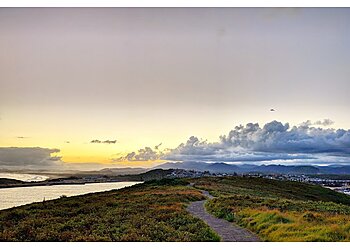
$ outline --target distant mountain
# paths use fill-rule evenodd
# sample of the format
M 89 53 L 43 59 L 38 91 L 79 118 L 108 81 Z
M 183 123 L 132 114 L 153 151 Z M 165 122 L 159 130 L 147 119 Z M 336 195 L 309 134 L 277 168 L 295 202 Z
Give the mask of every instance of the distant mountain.
M 275 165 L 261 165 L 263 166 L 258 166 L 249 170 L 248 172 L 254 172 L 269 173 L 288 174 L 317 174 L 321 173 L 319 168 L 312 166 L 295 166 Z
M 208 171 L 214 173 L 265 173 L 288 174 L 346 174 L 350 174 L 350 166 L 335 165 L 329 166 L 322 166 L 300 165 L 278 165 L 274 164 L 268 165 L 259 165 L 261 166 L 245 164 L 247 165 L 236 165 L 224 163 L 220 162 L 220 163 L 191 162 L 168 162 L 163 164 L 156 166 L 156 168 L 169 169 L 184 169 L 189 170 Z
M 123 175 L 138 174 L 147 172 L 150 169 L 144 168 L 133 168 L 127 167 L 129 168 L 105 168 L 100 170 L 92 171 L 80 171 L 75 173 L 76 176 L 97 175 L 101 175 L 112 176 Z
M 144 168 L 105 168 L 99 171 L 102 174 L 112 174 L 110 175 L 117 174 L 137 174 L 146 172 L 150 169 Z
M 155 167 L 155 168 L 170 169 L 180 169 L 191 170 L 204 171 L 208 171 L 216 173 L 227 173 L 240 172 L 242 171 L 238 166 L 224 163 L 215 163 L 195 162 L 179 162 L 171 163 L 173 162 L 169 162 L 162 164 Z
M 214 163 L 205 167 L 205 170 L 215 173 L 227 173 L 242 172 L 242 169 L 235 165 L 228 164 L 224 163 Z
M 13 186 L 25 184 L 25 182 L 18 180 L 6 178 L 0 178 L 0 188 L 4 188 Z
M 320 172 L 320 171 L 317 167 L 311 166 L 294 166 L 294 167 L 291 172 L 291 173 L 302 174 L 319 174 Z
M 206 167 L 207 167 L 212 164 L 208 163 L 202 162 L 195 162 L 189 161 L 187 162 L 167 162 L 163 164 L 154 167 L 154 169 L 160 169 L 158 168 L 167 169 L 180 169 L 193 170 L 206 171 Z
M 24 182 L 19 180 L 7 178 L 0 178 L 0 185 L 6 185 L 21 184 L 26 182 Z
M 350 166 L 334 165 L 330 165 L 332 166 L 327 166 L 319 167 L 322 173 L 327 174 L 350 174 Z

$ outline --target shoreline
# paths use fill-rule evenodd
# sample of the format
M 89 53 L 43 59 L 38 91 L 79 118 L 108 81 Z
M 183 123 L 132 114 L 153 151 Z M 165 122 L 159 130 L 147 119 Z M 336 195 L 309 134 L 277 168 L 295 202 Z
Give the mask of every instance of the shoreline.
M 127 182 L 136 181 L 134 180 L 112 180 L 110 181 L 96 181 L 74 182 L 57 182 L 51 183 L 47 181 L 43 181 L 46 183 L 41 182 L 35 183 L 25 183 L 15 184 L 1 185 L 0 183 L 0 189 L 10 188 L 23 187 L 43 186 L 49 186 L 68 185 L 81 185 L 97 183 L 108 183 L 123 182 Z
M 124 182 L 86 183 L 75 183 L 76 185 L 65 184 L 55 185 L 39 185 L 29 186 L 14 188 L 8 188 L 0 189 L 0 195 L 4 202 L 0 204 L 0 211 L 11 209 L 35 203 L 40 203 L 48 201 L 59 199 L 63 197 L 69 197 L 80 196 L 95 193 L 105 192 L 113 190 L 116 190 L 138 184 L 139 182 L 130 182 L 126 181 Z

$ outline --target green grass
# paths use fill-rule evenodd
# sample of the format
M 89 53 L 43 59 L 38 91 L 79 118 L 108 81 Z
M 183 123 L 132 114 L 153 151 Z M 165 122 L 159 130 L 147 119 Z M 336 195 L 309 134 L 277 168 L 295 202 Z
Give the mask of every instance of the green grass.
M 229 177 L 225 178 L 205 178 L 190 180 L 195 183 L 195 187 L 208 190 L 212 194 L 218 197 L 206 203 L 207 210 L 216 216 L 238 224 L 254 232 L 264 241 L 350 241 L 350 197 L 319 186 L 302 183 L 255 178 Z
M 235 177 L 209 177 L 190 180 L 194 182 L 196 187 L 210 191 L 211 194 L 215 196 L 235 195 L 244 195 L 269 198 L 284 198 L 294 200 L 328 201 L 349 205 L 350 205 L 350 196 L 336 192 L 332 190 L 316 185 L 298 182 L 288 181 L 282 181 L 253 177 Z
M 239 177 L 209 177 L 188 180 L 178 179 L 173 180 L 165 179 L 147 182 L 119 190 L 72 197 L 62 197 L 56 200 L 42 202 L 0 211 L 0 241 L 218 241 L 219 237 L 202 221 L 190 215 L 185 208 L 190 202 L 205 199 L 199 189 L 208 190 L 215 198 L 206 203 L 207 210 L 216 216 L 238 224 L 254 232 L 264 241 L 350 241 L 350 197 L 319 186 L 296 182 L 271 180 L 259 178 Z M 194 183 L 194 187 L 188 186 L 189 182 Z
M 154 181 L 119 190 L 73 197 L 65 197 L 55 200 L 31 204 L 16 208 L 0 211 L 0 241 L 218 241 L 219 237 L 202 221 L 191 216 L 185 209 L 187 202 L 204 199 L 199 191 L 186 186 L 187 182 L 179 181 L 161 180 L 163 181 Z

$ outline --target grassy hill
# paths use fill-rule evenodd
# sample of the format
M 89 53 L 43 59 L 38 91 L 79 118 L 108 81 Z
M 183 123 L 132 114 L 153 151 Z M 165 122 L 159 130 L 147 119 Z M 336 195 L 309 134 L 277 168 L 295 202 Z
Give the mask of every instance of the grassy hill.
M 207 203 L 207 210 L 216 216 L 236 223 L 249 229 L 259 235 L 262 240 L 271 241 L 350 241 L 350 196 L 335 192 L 329 189 L 314 185 L 296 182 L 271 180 L 267 179 L 257 178 L 228 177 L 226 178 L 208 178 L 194 179 L 195 187 L 208 190 L 212 194 L 217 197 Z
M 0 241 L 216 241 L 220 238 L 202 221 L 190 215 L 185 209 L 189 202 L 205 199 L 199 189 L 207 190 L 216 197 L 207 203 L 207 210 L 216 216 L 234 222 L 255 232 L 264 240 L 269 241 L 350 241 L 350 197 L 319 186 L 295 182 L 243 177 L 205 177 L 185 180 L 181 179 L 165 179 L 149 181 L 130 187 L 118 190 L 72 197 L 65 197 L 55 200 L 37 203 L 0 211 Z M 188 186 L 189 182 L 194 183 L 194 187 Z M 155 171 L 156 176 L 164 173 Z
M 241 195 L 257 196 L 260 197 L 281 198 L 297 200 L 328 201 L 350 205 L 350 196 L 327 189 L 317 185 L 291 181 L 281 181 L 262 178 L 250 177 L 206 177 L 192 180 L 196 185 L 196 187 L 210 191 L 215 196 L 232 195 L 236 194 Z
M 0 211 L 0 241 L 216 241 L 220 238 L 202 221 L 191 216 L 185 209 L 185 204 L 189 202 L 203 199 L 201 192 L 186 186 L 187 183 L 174 180 L 165 180 L 163 181 L 153 181 L 118 190 L 72 197 L 65 197 L 55 200 L 37 203 Z

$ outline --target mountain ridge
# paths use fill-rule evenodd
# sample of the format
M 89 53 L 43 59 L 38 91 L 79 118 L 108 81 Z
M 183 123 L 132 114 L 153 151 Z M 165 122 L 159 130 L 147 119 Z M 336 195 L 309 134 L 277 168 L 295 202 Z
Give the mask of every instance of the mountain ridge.
M 350 166 L 346 165 L 315 166 L 313 165 L 283 165 L 279 164 L 259 165 L 251 165 L 247 164 L 243 165 L 230 164 L 222 162 L 209 163 L 203 162 L 166 162 L 153 168 L 172 169 L 179 168 L 189 170 L 207 171 L 217 173 L 265 173 L 288 174 L 350 174 Z

